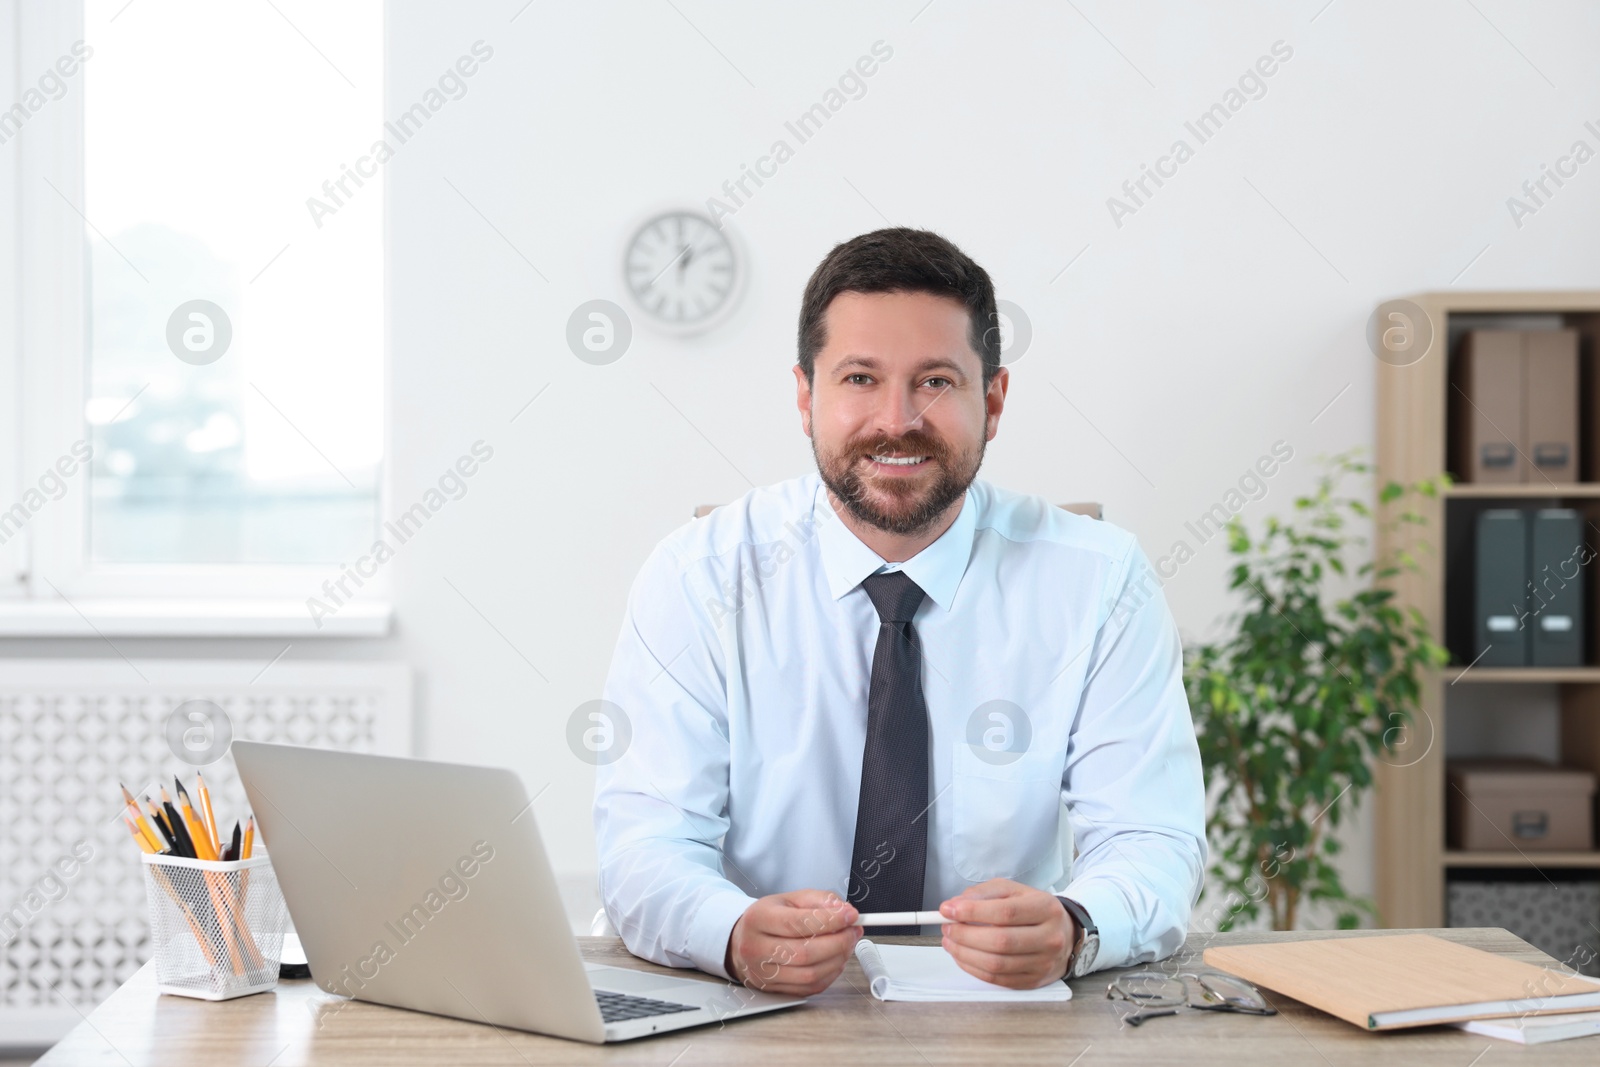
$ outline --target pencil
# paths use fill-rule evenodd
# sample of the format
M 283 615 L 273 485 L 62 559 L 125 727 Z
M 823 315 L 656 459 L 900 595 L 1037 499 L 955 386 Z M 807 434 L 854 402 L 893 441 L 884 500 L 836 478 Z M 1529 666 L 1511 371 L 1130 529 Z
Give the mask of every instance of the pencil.
M 202 871 L 201 876 L 210 897 L 216 924 L 228 953 L 236 976 L 245 973 L 242 951 L 234 929 L 234 923 L 239 921 L 238 913 L 230 904 L 225 886 L 213 872 Z
M 153 848 L 148 839 L 125 813 L 122 818 L 142 852 L 153 853 L 157 850 Z
M 225 887 L 211 872 L 202 872 L 202 878 L 211 900 L 219 929 L 231 960 L 235 974 L 243 974 L 245 969 L 241 950 L 230 921 L 238 918 L 229 907 Z M 216 861 L 218 857 L 206 828 L 196 814 L 188 792 L 181 781 L 175 775 L 174 782 L 182 813 L 196 858 L 208 861 Z
M 158 835 L 146 824 L 142 817 L 133 818 L 125 811 L 124 816 L 137 834 L 150 846 L 150 850 L 154 852 L 160 852 L 164 846 Z
M 188 793 L 182 783 L 175 777 L 175 784 L 181 807 L 182 814 L 198 859 L 212 861 L 217 860 L 217 855 L 210 842 L 210 837 L 202 823 L 196 815 Z
M 174 840 L 176 853 L 179 857 L 194 858 L 194 852 L 188 839 L 187 832 L 165 788 L 160 789 L 165 823 Z
M 131 821 L 136 831 L 143 839 L 149 843 L 153 851 L 160 851 L 161 843 L 157 835 L 146 823 L 143 817 L 143 813 L 131 793 L 119 782 L 120 787 L 127 808 L 131 814 Z
M 185 858 L 198 858 L 195 848 L 188 831 L 166 791 L 164 786 L 162 790 L 164 808 L 171 831 L 175 839 L 178 855 Z
M 212 945 L 192 907 L 182 897 L 166 872 L 158 866 L 154 866 L 151 872 L 185 916 L 197 943 L 206 957 L 211 968 L 221 974 L 221 966 Z
M 142 813 L 139 808 L 135 799 L 126 786 L 119 782 L 119 788 L 123 796 L 126 806 L 132 810 L 135 823 L 137 824 Z
M 250 870 L 246 869 L 238 872 L 237 914 L 241 919 L 240 925 L 245 951 L 250 955 L 253 965 L 259 968 L 264 964 L 247 922 L 243 921 L 248 890 Z M 254 832 L 253 815 L 248 821 L 245 828 L 236 820 L 229 847 L 229 854 L 232 860 L 238 861 L 250 858 Z
M 150 823 L 164 840 L 166 848 L 176 851 L 176 841 L 159 810 L 146 793 L 142 799 L 149 808 L 148 817 Z
M 197 783 L 197 790 L 200 802 L 200 812 L 205 828 L 208 832 L 213 851 L 220 855 L 221 847 L 221 840 L 216 822 L 209 791 L 203 779 L 203 775 L 197 769 L 196 773 Z

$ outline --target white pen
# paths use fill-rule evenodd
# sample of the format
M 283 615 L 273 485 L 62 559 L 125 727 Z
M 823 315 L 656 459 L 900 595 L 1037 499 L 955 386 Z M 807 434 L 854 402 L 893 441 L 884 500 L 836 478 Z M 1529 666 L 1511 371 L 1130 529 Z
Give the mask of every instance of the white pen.
M 861 913 L 853 925 L 865 927 L 873 926 L 947 924 L 957 922 L 944 916 L 937 911 Z

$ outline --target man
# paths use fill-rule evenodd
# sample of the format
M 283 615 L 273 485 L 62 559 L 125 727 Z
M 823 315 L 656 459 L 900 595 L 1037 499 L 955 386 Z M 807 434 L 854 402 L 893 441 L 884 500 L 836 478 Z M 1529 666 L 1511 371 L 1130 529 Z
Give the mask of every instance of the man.
M 1129 532 L 976 479 L 987 441 L 996 435 L 1008 387 L 989 275 L 950 242 L 928 231 L 892 228 L 837 245 L 811 276 L 802 301 L 796 381 L 801 426 L 812 442 L 818 473 L 753 491 L 672 533 L 650 554 L 633 587 L 604 695 L 632 724 L 630 747 L 597 771 L 596 824 L 604 908 L 632 952 L 660 964 L 691 966 L 768 991 L 811 995 L 837 979 L 861 934 L 857 914 L 937 909 L 952 923 L 929 927 L 965 971 L 1000 985 L 1029 989 L 1092 969 L 1163 958 L 1181 946 L 1205 863 L 1203 775 L 1182 683 L 1180 638 L 1147 559 Z M 1063 805 L 1077 839 L 1062 833 Z

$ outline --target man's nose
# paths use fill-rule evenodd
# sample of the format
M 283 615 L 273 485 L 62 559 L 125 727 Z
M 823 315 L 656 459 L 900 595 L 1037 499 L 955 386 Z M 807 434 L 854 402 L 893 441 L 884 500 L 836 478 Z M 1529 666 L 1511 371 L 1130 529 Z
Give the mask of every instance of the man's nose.
M 921 395 L 913 388 L 908 387 L 887 389 L 881 392 L 875 414 L 878 430 L 887 437 L 897 438 L 913 430 L 921 430 L 923 423 L 923 417 L 927 408 L 928 398 Z

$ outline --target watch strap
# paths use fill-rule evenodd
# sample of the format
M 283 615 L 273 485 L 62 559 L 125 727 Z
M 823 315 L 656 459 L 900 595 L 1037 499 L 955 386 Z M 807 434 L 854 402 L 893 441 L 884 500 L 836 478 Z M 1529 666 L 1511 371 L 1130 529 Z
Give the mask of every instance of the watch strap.
M 1058 900 L 1078 927 L 1078 936 L 1068 961 L 1066 973 L 1063 977 L 1063 981 L 1072 976 L 1083 946 L 1091 936 L 1098 936 L 1098 930 L 1088 912 L 1082 905 L 1068 897 L 1057 895 Z

